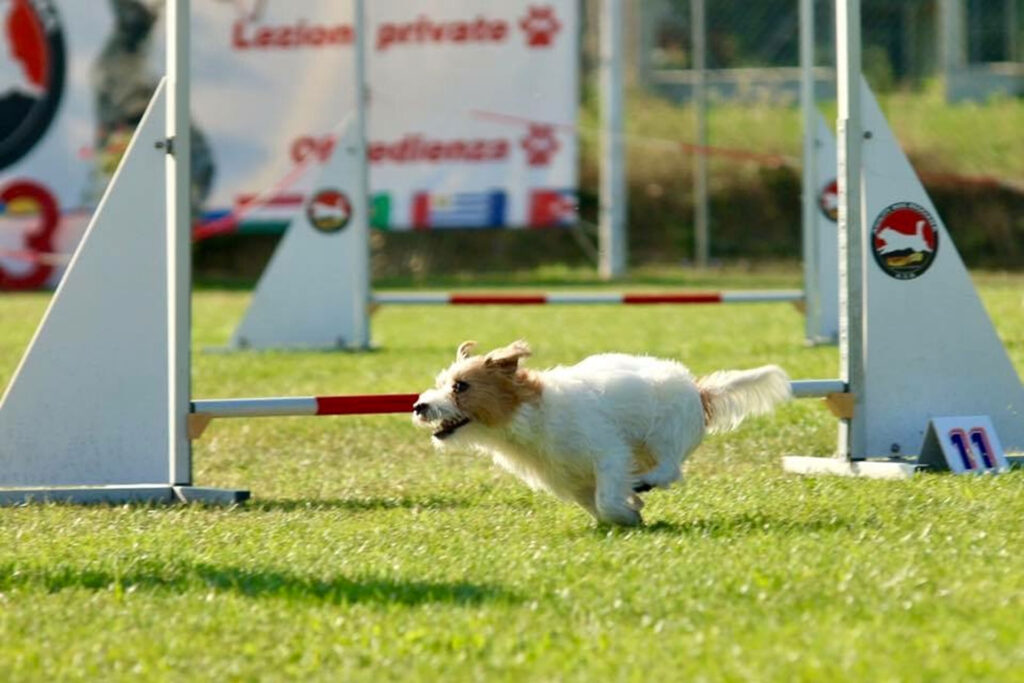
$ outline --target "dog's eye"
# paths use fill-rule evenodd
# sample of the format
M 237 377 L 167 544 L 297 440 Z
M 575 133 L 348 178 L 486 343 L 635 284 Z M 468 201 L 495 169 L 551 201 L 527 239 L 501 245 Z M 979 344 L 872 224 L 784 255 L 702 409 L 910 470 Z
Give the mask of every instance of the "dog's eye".
M 464 381 L 458 380 L 453 383 L 453 389 L 454 393 L 462 393 L 469 389 L 470 385 Z

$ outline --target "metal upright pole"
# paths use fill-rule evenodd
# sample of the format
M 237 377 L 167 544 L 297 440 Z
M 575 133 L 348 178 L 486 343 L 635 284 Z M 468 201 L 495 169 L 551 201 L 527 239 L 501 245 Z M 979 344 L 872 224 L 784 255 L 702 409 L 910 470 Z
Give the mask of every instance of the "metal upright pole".
M 353 259 L 353 267 L 362 271 L 354 274 L 353 280 L 356 284 L 353 288 L 352 295 L 355 299 L 354 310 L 358 312 L 356 328 L 353 333 L 353 345 L 359 348 L 370 348 L 370 333 L 369 316 L 371 289 L 371 274 L 369 265 L 371 260 L 369 235 L 370 225 L 370 208 L 367 151 L 366 113 L 367 99 L 366 68 L 365 64 L 366 28 L 365 0 L 355 0 L 353 22 L 355 27 L 354 58 L 356 146 L 359 160 L 358 167 L 356 209 L 361 214 L 354 227 L 358 228 L 353 248 L 366 257 Z
M 838 106 L 837 134 L 839 204 L 838 209 L 840 292 L 840 378 L 847 382 L 854 397 L 854 420 L 840 420 L 838 456 L 849 459 L 863 459 L 866 454 L 866 421 L 863 416 L 866 379 L 866 340 L 865 299 L 867 295 L 864 260 L 866 241 L 863 213 L 862 169 L 861 150 L 863 135 L 860 94 L 861 68 L 861 20 L 859 0 L 837 0 L 836 13 L 837 37 L 837 84 Z
M 962 73 L 967 64 L 967 59 L 965 25 L 965 9 L 963 0 L 939 0 L 938 12 L 940 25 L 939 38 L 941 66 L 943 77 L 943 84 L 947 101 L 951 101 L 956 98 L 957 76 Z
M 694 190 L 695 260 L 698 267 L 707 267 L 710 256 L 708 180 L 708 157 L 706 151 L 708 146 L 706 53 L 706 20 L 704 0 L 691 0 L 691 21 L 693 56 L 692 66 L 695 73 L 693 96 L 698 150 L 694 157 Z
M 816 145 L 821 143 L 816 139 L 814 76 L 813 72 L 815 39 L 814 22 L 814 0 L 799 0 L 799 33 L 800 91 L 803 146 L 801 197 L 802 252 L 805 302 L 805 336 L 808 341 L 819 337 L 821 328 L 822 304 L 818 273 L 820 266 L 818 250 L 819 244 L 816 233 L 817 219 L 818 181 Z
M 190 0 L 170 0 L 166 7 L 166 77 L 167 81 L 166 154 L 166 238 L 167 258 L 168 334 L 170 345 L 168 356 L 169 390 L 169 431 L 170 481 L 176 485 L 191 485 L 191 453 L 186 421 L 190 410 L 191 282 L 191 233 L 190 168 L 191 160 L 190 111 Z
M 626 206 L 627 198 L 625 178 L 623 104 L 623 21 L 622 0 L 601 0 L 600 31 L 601 156 L 599 199 L 599 270 L 601 278 L 608 279 L 625 274 L 627 260 L 626 219 Z

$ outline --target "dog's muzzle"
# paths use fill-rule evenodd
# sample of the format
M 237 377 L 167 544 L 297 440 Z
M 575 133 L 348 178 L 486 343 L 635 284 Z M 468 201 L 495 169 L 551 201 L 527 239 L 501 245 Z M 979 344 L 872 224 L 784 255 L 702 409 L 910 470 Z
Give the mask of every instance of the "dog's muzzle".
M 440 441 L 449 437 L 462 427 L 472 422 L 469 418 L 459 413 L 454 413 L 450 410 L 426 400 L 421 396 L 413 406 L 413 419 L 417 424 L 435 426 L 437 427 L 432 436 Z
M 433 437 L 440 440 L 443 440 L 449 437 L 453 434 L 460 428 L 470 423 L 470 418 L 451 418 L 442 422 L 439 429 L 432 434 Z

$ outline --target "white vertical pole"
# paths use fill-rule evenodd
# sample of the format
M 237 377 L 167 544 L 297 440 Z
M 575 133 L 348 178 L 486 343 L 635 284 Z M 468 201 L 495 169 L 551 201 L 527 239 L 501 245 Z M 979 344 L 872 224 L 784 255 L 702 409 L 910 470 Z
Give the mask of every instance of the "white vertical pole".
M 939 0 L 940 42 L 940 57 L 945 91 L 947 99 L 951 99 L 955 96 L 954 85 L 956 75 L 962 72 L 967 63 L 966 38 L 964 25 L 965 21 L 965 9 L 963 0 Z M 1015 30 L 1015 26 L 1009 30 Z
M 353 22 L 355 29 L 354 57 L 355 103 L 355 142 L 359 159 L 358 168 L 356 208 L 360 215 L 352 227 L 356 230 L 353 247 L 360 257 L 352 259 L 352 267 L 360 271 L 353 274 L 354 285 L 351 296 L 355 298 L 353 309 L 356 313 L 352 345 L 358 348 L 368 348 L 370 344 L 369 311 L 371 286 L 369 229 L 370 231 L 370 205 L 367 152 L 366 109 L 367 101 L 366 64 L 366 23 L 365 0 L 355 0 L 353 8 Z
M 1018 40 L 1018 18 L 1017 0 L 1004 0 L 1005 15 L 1004 18 L 1004 28 L 1006 56 L 1006 61 L 1020 61 L 1017 48 Z
M 627 197 L 625 179 L 623 109 L 623 21 L 622 0 L 601 0 L 600 34 L 601 146 L 601 157 L 599 199 L 599 274 L 605 279 L 621 276 L 626 271 L 627 249 L 625 218 Z
M 860 96 L 861 64 L 861 29 L 860 0 L 836 0 L 838 118 L 837 123 L 839 204 L 838 209 L 840 292 L 840 377 L 848 382 L 854 397 L 854 420 L 840 420 L 838 456 L 850 459 L 862 459 L 866 453 L 866 427 L 864 395 L 866 378 L 866 340 L 865 300 L 867 296 L 864 261 L 866 242 L 863 209 L 861 150 L 863 136 Z
M 816 146 L 823 143 L 817 140 L 815 132 L 817 128 L 815 115 L 816 105 L 813 70 L 814 66 L 815 31 L 814 0 L 799 0 L 799 37 L 800 91 L 803 146 L 801 203 L 802 247 L 805 305 L 805 339 L 812 340 L 819 338 L 821 331 L 822 303 L 818 277 L 819 263 L 817 227 L 818 176 Z
M 191 485 L 191 453 L 187 430 L 187 418 L 190 408 L 191 237 L 190 166 L 191 153 L 189 88 L 190 84 L 190 0 L 172 0 L 167 3 L 166 34 L 167 121 L 166 126 L 166 189 L 167 207 L 166 224 L 168 320 L 169 430 L 170 479 L 174 485 Z
M 695 74 L 693 95 L 697 144 L 700 148 L 694 156 L 694 198 L 695 256 L 696 264 L 700 267 L 708 267 L 710 251 L 708 193 L 708 157 L 706 151 L 708 144 L 706 52 L 706 17 L 704 0 L 691 0 L 691 26 L 693 53 L 693 67 Z

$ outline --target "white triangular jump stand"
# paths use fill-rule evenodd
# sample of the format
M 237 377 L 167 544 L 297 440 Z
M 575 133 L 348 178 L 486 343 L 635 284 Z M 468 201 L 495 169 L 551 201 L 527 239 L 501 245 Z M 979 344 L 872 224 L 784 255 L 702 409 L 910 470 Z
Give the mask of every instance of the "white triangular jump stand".
M 864 225 L 863 230 L 866 312 L 865 383 L 857 404 L 859 415 L 854 421 L 866 457 L 913 452 L 920 446 L 929 420 L 938 415 L 989 415 L 1008 450 L 1024 451 L 1024 388 L 994 328 L 944 224 L 894 136 L 867 84 L 861 83 L 866 141 L 863 146 Z M 895 217 L 885 212 L 904 203 L 919 206 L 933 222 L 938 242 L 932 264 L 918 276 L 902 279 L 906 272 L 887 273 L 875 255 L 886 249 L 873 246 Z
M 321 167 L 319 178 L 304 208 L 292 220 L 255 289 L 248 310 L 229 342 L 230 350 L 251 349 L 366 349 L 370 347 L 369 197 L 367 176 L 365 56 L 361 36 L 357 36 L 353 62 L 354 106 L 353 115 L 340 135 L 327 162 Z M 357 1 L 354 7 L 357 25 L 362 23 L 363 4 Z
M 97 211 L 0 406 L 0 486 L 147 484 L 168 481 L 169 465 L 167 460 L 169 396 L 167 364 L 168 344 L 168 305 L 166 272 L 164 153 L 152 144 L 164 137 L 167 95 L 161 83 L 140 125 L 135 138 Z
M 850 250 L 857 239 L 860 252 L 859 280 L 861 284 L 860 311 L 853 300 L 844 311 L 850 340 L 843 349 L 847 357 L 851 413 L 841 422 L 839 455 L 835 458 L 784 458 L 786 470 L 879 476 L 905 476 L 913 471 L 931 421 L 940 416 L 987 415 L 1007 452 L 1024 452 L 1024 388 L 974 288 L 967 271 L 943 223 L 896 140 L 868 86 L 860 82 L 860 100 L 863 125 L 861 190 L 863 219 L 850 227 Z
M 812 344 L 837 344 L 839 331 L 839 310 L 838 227 L 836 219 L 836 139 L 820 112 L 814 111 L 815 128 L 813 138 L 809 139 L 815 155 L 813 189 L 813 194 L 809 199 L 814 206 L 804 219 L 811 221 L 811 229 L 804 232 L 804 239 L 811 242 L 805 256 L 805 310 L 806 340 Z
M 192 487 L 191 454 L 186 428 L 189 409 L 188 242 L 188 169 L 187 80 L 175 84 L 171 74 L 187 73 L 187 44 L 168 42 L 168 78 L 161 81 L 142 121 L 84 236 L 54 297 L 0 404 L 0 505 L 36 501 L 101 502 L 171 501 L 238 502 L 248 497 L 248 492 Z M 186 3 L 179 0 L 168 5 L 169 32 L 183 36 L 187 23 Z
M 320 172 L 317 184 L 305 207 L 295 215 L 256 286 L 247 313 L 229 341 L 229 349 L 363 349 L 369 346 L 368 206 L 364 172 L 365 154 L 357 121 L 353 120 L 346 128 Z

